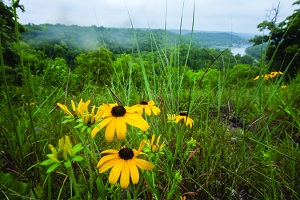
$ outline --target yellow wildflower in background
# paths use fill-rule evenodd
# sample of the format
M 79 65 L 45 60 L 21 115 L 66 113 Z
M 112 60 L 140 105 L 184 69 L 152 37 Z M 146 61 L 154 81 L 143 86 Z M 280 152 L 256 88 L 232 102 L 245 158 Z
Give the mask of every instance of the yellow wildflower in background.
M 99 173 L 102 173 L 111 168 L 112 168 L 108 179 L 110 184 L 115 184 L 120 177 L 120 184 L 122 189 L 127 188 L 131 178 L 132 184 L 137 184 L 139 180 L 139 173 L 138 168 L 146 170 L 153 170 L 154 165 L 147 161 L 136 157 L 145 153 L 141 152 L 145 145 L 144 139 L 140 144 L 139 149 L 137 150 L 126 147 L 125 146 L 119 150 L 111 149 L 102 151 L 101 154 L 105 154 L 108 153 L 109 155 L 104 156 L 100 159 L 98 163 L 97 168 L 99 168 Z
M 150 116 L 152 112 L 154 115 L 158 115 L 161 112 L 159 108 L 153 105 L 155 104 L 153 100 L 149 100 L 151 101 L 146 102 L 148 101 L 142 101 L 138 104 L 131 107 L 135 108 L 139 108 L 145 112 L 148 116 Z
M 277 76 L 277 75 L 281 75 L 284 73 L 280 71 L 277 72 L 271 72 L 270 74 L 266 74 L 261 76 L 262 78 L 263 76 L 264 80 L 268 80 L 269 78 L 273 78 Z M 261 77 L 260 76 L 256 76 L 253 80 L 257 80 Z
M 155 134 L 153 134 L 152 137 L 151 141 L 149 140 L 147 141 L 147 145 L 148 144 L 150 148 L 153 153 L 156 153 L 162 150 L 165 146 L 166 145 L 164 141 L 161 145 L 159 145 L 160 137 L 159 135 L 157 138 L 155 143 Z
M 29 105 L 31 108 L 34 107 L 35 103 L 33 102 L 32 101 Z
M 175 114 L 167 114 L 167 118 L 168 122 L 175 122 L 176 116 Z
M 127 125 L 125 124 L 129 124 L 136 127 L 142 129 L 140 130 L 145 131 L 149 128 L 149 124 L 142 117 L 139 108 L 130 107 L 124 106 L 120 106 L 117 104 L 103 104 L 100 108 L 102 113 L 102 117 L 104 117 L 104 119 L 97 125 L 99 126 L 95 126 L 91 133 L 92 139 L 103 127 L 107 126 L 106 129 L 105 134 L 105 138 L 107 142 L 111 142 L 113 139 L 116 131 L 117 138 L 119 139 L 123 139 L 126 137 Z
M 284 89 L 288 86 L 285 85 L 282 85 L 281 88 Z
M 188 118 L 188 113 L 186 112 L 180 112 L 180 114 L 175 117 L 175 122 L 177 123 L 181 120 L 183 119 L 186 124 L 187 127 L 189 125 L 191 129 L 194 123 L 193 118 L 192 120 L 189 116 Z

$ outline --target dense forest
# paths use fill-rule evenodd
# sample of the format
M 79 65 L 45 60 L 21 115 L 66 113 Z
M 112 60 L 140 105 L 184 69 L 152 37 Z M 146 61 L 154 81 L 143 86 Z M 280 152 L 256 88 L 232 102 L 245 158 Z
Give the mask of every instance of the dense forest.
M 190 37 L 190 33 L 186 33 L 181 36 L 174 31 L 138 29 L 114 28 L 108 28 L 92 26 L 91 27 L 69 26 L 59 24 L 53 25 L 49 24 L 37 25 L 29 24 L 24 26 L 25 31 L 21 36 L 23 42 L 27 44 L 33 49 L 43 51 L 49 58 L 61 57 L 65 59 L 68 63 L 74 60 L 80 53 L 84 52 L 93 51 L 98 48 L 103 47 L 112 52 L 114 57 L 120 54 L 126 53 L 127 54 L 136 53 L 137 49 L 145 54 L 150 52 L 169 51 L 175 46 L 179 46 L 182 52 L 181 55 L 186 56 L 187 50 L 191 51 L 187 63 L 190 68 L 195 70 L 206 67 L 205 64 L 210 62 L 221 52 L 220 49 L 224 49 L 234 45 L 243 45 L 247 44 L 247 39 L 227 33 L 207 33 L 197 32 L 193 34 L 191 47 L 189 50 Z M 243 63 L 252 64 L 254 60 L 249 56 L 237 56 L 239 63 Z M 229 60 L 234 60 L 234 56 L 231 54 L 230 49 L 225 53 Z M 183 63 L 186 59 L 180 59 Z M 232 67 L 234 62 L 229 65 Z

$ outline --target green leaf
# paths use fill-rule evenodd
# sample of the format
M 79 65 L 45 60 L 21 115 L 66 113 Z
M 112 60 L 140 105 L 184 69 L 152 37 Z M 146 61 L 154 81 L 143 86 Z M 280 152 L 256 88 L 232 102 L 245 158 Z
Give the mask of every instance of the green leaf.
M 83 143 L 79 143 L 77 144 L 72 148 L 71 157 L 72 157 L 77 154 L 77 153 L 83 149 L 82 144 Z
M 67 168 L 71 167 L 71 161 L 69 160 L 65 162 L 64 161 L 64 166 Z
M 88 127 L 87 132 L 89 134 L 91 134 L 92 130 L 92 128 L 90 127 Z
M 78 155 L 76 155 L 70 160 L 75 161 L 77 161 L 78 162 L 83 160 L 83 157 Z
M 83 119 L 81 118 L 80 118 L 75 121 L 79 123 L 84 123 Z
M 84 132 L 88 127 L 89 126 L 85 125 L 83 127 L 82 125 L 81 132 Z
M 55 161 L 51 159 L 48 159 L 40 163 L 40 165 L 45 166 L 49 165 L 53 163 L 55 163 Z
M 79 124 L 78 125 L 74 127 L 76 129 L 81 127 L 85 125 L 82 123 L 81 123 Z
M 46 173 L 50 173 L 54 171 L 55 169 L 61 165 L 61 163 L 55 163 L 51 166 L 50 166 L 46 172 Z
M 62 122 L 62 124 L 68 123 L 74 121 L 74 119 L 72 117 L 71 119 L 67 119 Z

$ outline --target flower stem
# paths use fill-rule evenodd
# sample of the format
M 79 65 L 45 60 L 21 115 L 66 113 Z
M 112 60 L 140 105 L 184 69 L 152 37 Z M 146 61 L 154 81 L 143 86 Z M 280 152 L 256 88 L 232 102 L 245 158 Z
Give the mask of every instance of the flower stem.
M 76 179 L 74 175 L 74 170 L 73 172 L 72 166 L 70 167 L 69 168 L 70 182 L 73 186 L 75 191 L 75 195 L 78 197 L 80 197 L 80 193 L 78 187 Z

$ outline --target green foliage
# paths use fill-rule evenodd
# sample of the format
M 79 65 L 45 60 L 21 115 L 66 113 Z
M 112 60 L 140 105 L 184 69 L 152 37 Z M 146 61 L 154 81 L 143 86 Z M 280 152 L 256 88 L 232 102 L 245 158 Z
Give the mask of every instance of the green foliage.
M 16 35 L 14 30 L 15 28 L 15 23 L 12 8 L 6 5 L 5 5 L 3 1 L 0 1 L 0 32 L 2 43 L 4 61 L 6 65 L 13 66 L 19 62 L 19 60 L 17 56 L 17 53 L 15 48 L 13 48 L 13 45 L 16 40 Z M 20 32 L 24 32 L 24 29 L 22 25 L 18 23 L 19 28 Z
M 0 198 L 3 199 L 18 199 L 23 198 L 29 193 L 29 189 L 28 184 L 25 183 L 18 180 L 18 177 L 15 177 L 13 174 L 9 173 L 4 173 L 0 171 L 0 178 L 1 176 L 0 183 L 0 191 L 1 189 Z
M 16 195 L 21 198 L 50 199 L 146 199 L 179 199 L 182 195 L 189 199 L 299 199 L 299 159 L 300 155 L 299 146 L 299 109 L 300 96 L 298 91 L 300 80 L 300 73 L 288 83 L 284 82 L 285 74 L 266 81 L 262 79 L 252 80 L 257 76 L 263 74 L 268 67 L 268 63 L 262 62 L 257 66 L 249 56 L 233 56 L 231 52 L 186 45 L 184 37 L 167 33 L 169 39 L 165 39 L 159 30 L 137 30 L 137 38 L 133 39 L 131 28 L 119 34 L 117 29 L 55 25 L 28 25 L 28 29 L 32 29 L 26 41 L 22 45 L 25 73 L 8 73 L 7 78 L 20 75 L 21 84 L 9 83 L 10 90 L 2 93 L 0 108 L 1 148 L 0 195 Z M 151 98 L 162 111 L 159 116 L 143 116 L 150 126 L 149 131 L 142 132 L 128 125 L 125 139 L 109 143 L 104 140 L 105 127 L 92 139 L 89 134 L 92 128 L 89 121 L 83 126 L 71 122 L 85 123 L 82 118 L 63 119 L 64 113 L 55 105 L 63 103 L 72 110 L 69 101 L 90 100 L 97 108 L 103 103 L 112 103 L 116 101 L 116 96 L 121 99 L 124 105 L 129 106 Z M 99 153 L 106 149 L 117 149 L 125 145 L 130 148 L 137 147 L 142 139 L 149 140 L 153 133 L 162 136 L 160 140 L 167 144 L 159 154 L 151 154 L 150 150 L 144 158 L 156 166 L 150 171 L 140 171 L 138 184 L 129 184 L 128 189 L 122 189 L 118 183 L 110 185 L 108 172 L 100 173 L 97 167 L 99 160 L 105 155 Z M 64 135 L 72 135 L 73 152 L 69 158 L 66 153 L 62 163 L 46 159 L 49 154 L 48 144 L 54 144 Z M 73 33 L 78 28 L 85 31 L 92 30 L 97 38 L 101 32 L 103 37 L 87 42 L 78 38 L 81 43 L 88 44 L 89 48 L 78 47 L 76 37 L 83 32 Z M 188 116 L 194 120 L 193 128 L 187 127 L 183 120 L 175 123 L 167 119 L 167 114 L 177 114 L 181 111 L 188 111 Z M 60 38 L 66 33 L 58 31 L 59 38 L 54 35 L 41 36 L 42 31 L 57 30 L 65 27 L 72 41 Z M 32 91 L 29 95 L 35 104 L 31 106 L 27 100 L 24 90 Z M 122 46 L 117 42 L 122 40 L 129 45 Z M 13 67 L 1 68 L 5 72 Z M 106 37 L 104 33 L 110 33 L 112 37 Z M 143 51 L 136 50 L 140 44 Z M 175 37 L 176 45 L 171 42 Z M 40 40 L 31 39 L 40 36 Z M 88 116 L 89 112 L 85 112 L 83 116 Z
M 81 82 L 81 87 L 83 88 L 85 83 L 87 80 L 92 82 L 96 84 L 97 85 L 98 83 L 102 85 L 107 83 L 111 81 L 111 75 L 113 71 L 112 64 L 112 52 L 111 52 L 107 49 L 103 47 L 94 51 L 85 53 L 82 53 L 75 58 L 74 62 L 75 68 L 74 73 L 78 74 L 80 76 Z

